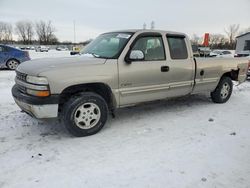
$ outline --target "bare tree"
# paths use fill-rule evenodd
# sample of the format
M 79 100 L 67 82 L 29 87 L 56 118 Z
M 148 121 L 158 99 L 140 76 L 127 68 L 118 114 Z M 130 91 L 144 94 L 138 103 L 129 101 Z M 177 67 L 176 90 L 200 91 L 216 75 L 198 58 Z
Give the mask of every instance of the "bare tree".
M 16 23 L 16 32 L 21 40 L 22 40 L 24 44 L 30 44 L 32 43 L 33 35 L 34 37 L 34 32 L 33 25 L 31 21 L 20 21 Z
M 27 43 L 27 38 L 25 30 L 25 26 L 24 26 L 23 22 L 17 22 L 16 25 L 16 32 L 18 36 L 20 39 L 21 40 L 25 43 Z
M 31 22 L 26 22 L 26 28 L 27 38 L 29 43 L 32 43 L 33 38 L 34 34 L 34 32 L 33 23 Z
M 53 26 L 51 21 L 46 22 L 41 20 L 42 21 L 37 22 L 36 25 L 36 31 L 40 44 L 50 44 L 57 43 L 58 41 L 54 33 L 55 33 L 56 30 L 54 26 Z
M 4 40 L 7 41 L 12 41 L 13 40 L 12 36 L 13 28 L 11 24 L 10 23 L 6 23 L 5 30 L 5 36 Z
M 191 43 L 197 45 L 198 45 L 201 38 L 196 34 L 193 34 L 191 38 Z
M 210 34 L 210 47 L 213 49 L 221 49 L 226 47 L 225 44 L 227 41 L 226 37 L 224 35 L 220 34 Z
M 235 42 L 235 38 L 238 33 L 239 29 L 239 24 L 231 24 L 233 25 L 229 25 L 225 30 L 225 34 L 226 33 L 229 39 L 229 43 L 231 47 L 233 47 Z
M 4 35 L 4 23 L 2 22 L 0 22 L 0 40 L 1 42 Z
M 9 23 L 4 22 L 0 22 L 0 41 L 7 42 L 8 42 L 12 41 L 12 33 L 13 29 L 11 24 Z
M 221 34 L 210 34 L 210 44 L 212 45 L 221 43 L 225 41 L 225 36 Z

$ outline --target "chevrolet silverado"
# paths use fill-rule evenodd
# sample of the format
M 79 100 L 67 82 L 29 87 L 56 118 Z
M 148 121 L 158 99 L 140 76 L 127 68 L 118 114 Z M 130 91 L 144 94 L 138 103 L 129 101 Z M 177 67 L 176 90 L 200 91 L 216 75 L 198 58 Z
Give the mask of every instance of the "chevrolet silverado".
M 81 51 L 80 55 L 74 57 L 31 60 L 21 64 L 16 71 L 16 75 L 15 84 L 12 89 L 13 96 L 18 106 L 25 112 L 38 119 L 58 118 L 62 121 L 71 134 L 78 136 L 87 136 L 97 133 L 105 124 L 109 113 L 114 115 L 115 109 L 145 102 L 206 92 L 211 93 L 211 98 L 214 103 L 225 103 L 230 98 L 233 87 L 232 79 L 241 83 L 245 81 L 248 68 L 248 60 L 237 58 L 203 58 L 197 59 L 193 57 L 191 44 L 187 36 L 183 33 L 154 30 L 127 30 L 122 31 L 111 32 L 102 34 Z

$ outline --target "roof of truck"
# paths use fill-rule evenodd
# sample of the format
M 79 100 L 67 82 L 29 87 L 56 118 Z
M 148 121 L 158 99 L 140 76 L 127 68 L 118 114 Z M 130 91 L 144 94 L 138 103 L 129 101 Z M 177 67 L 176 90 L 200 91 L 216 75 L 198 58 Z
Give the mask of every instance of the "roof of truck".
M 120 30 L 109 32 L 106 33 L 119 32 L 126 32 L 124 33 L 129 32 L 127 33 L 131 32 L 129 33 L 144 32 L 154 32 L 165 33 L 174 34 L 185 35 L 185 33 L 178 32 L 172 31 L 159 30 L 151 29 L 129 29 L 125 30 Z

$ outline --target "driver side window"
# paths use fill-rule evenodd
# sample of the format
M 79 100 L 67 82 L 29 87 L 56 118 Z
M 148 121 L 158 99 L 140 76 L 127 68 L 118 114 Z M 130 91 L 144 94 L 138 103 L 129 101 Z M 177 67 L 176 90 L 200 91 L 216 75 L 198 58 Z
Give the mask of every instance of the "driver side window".
M 154 61 L 165 60 L 165 52 L 163 43 L 162 38 L 157 36 L 158 37 L 151 36 L 153 37 L 142 37 L 137 40 L 132 49 L 133 50 L 139 50 L 143 52 L 145 58 L 143 59 L 146 61 Z

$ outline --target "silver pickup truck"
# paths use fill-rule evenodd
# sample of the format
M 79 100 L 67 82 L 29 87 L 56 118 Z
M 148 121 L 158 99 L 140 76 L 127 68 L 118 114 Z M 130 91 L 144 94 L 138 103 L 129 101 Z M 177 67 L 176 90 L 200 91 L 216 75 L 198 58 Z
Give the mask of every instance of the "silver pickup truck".
M 191 45 L 187 35 L 182 33 L 152 30 L 126 30 L 107 33 L 102 34 L 93 41 L 76 57 L 43 59 L 32 60 L 24 63 L 19 66 L 16 71 L 16 83 L 12 89 L 13 96 L 17 104 L 22 110 L 39 119 L 58 118 L 64 123 L 69 132 L 76 136 L 85 136 L 97 133 L 104 125 L 108 117 L 109 113 L 114 115 L 115 109 L 145 102 L 205 92 L 211 93 L 211 98 L 214 103 L 224 103 L 230 98 L 233 88 L 232 79 L 241 83 L 245 81 L 248 68 L 248 60 L 236 58 L 228 59 L 217 58 L 197 59 L 193 57 Z

